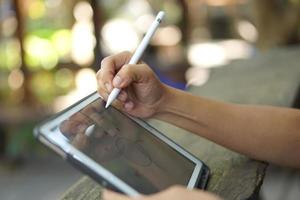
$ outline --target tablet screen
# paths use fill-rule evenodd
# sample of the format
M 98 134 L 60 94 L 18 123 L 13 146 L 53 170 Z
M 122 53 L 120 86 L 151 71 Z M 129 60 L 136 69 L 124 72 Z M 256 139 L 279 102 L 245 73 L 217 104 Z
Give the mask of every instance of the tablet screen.
M 98 163 L 110 171 L 116 176 L 141 193 L 145 194 L 149 194 L 160 191 L 174 184 L 187 185 L 195 168 L 195 164 L 183 156 L 139 124 L 111 106 L 107 109 L 104 108 L 106 102 L 99 98 L 71 116 L 69 119 L 62 122 L 59 127 L 60 132 L 67 138 L 68 142 Z

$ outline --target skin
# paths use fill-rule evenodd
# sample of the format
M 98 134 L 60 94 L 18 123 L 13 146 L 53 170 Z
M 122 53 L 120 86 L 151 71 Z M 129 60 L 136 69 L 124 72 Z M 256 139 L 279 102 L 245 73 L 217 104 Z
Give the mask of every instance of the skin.
M 220 198 L 212 194 L 207 192 L 203 192 L 199 190 L 187 190 L 186 188 L 179 186 L 173 186 L 159 193 L 153 195 L 134 197 L 136 198 L 132 198 L 107 190 L 105 190 L 102 194 L 102 199 L 105 200 L 133 200 L 131 199 L 138 200 L 166 200 L 170 199 L 175 200 L 181 200 L 185 199 L 192 200 L 221 200 Z
M 167 86 L 161 83 L 148 65 L 142 62 L 136 65 L 127 65 L 132 55 L 128 52 L 123 52 L 104 59 L 101 64 L 101 69 L 97 72 L 98 90 L 101 96 L 106 100 L 113 87 L 123 89 L 115 103 L 119 105 L 124 111 L 131 115 L 142 118 L 154 118 L 165 121 L 190 131 L 235 151 L 252 158 L 265 161 L 276 164 L 300 169 L 300 130 L 300 111 L 296 109 L 283 108 L 268 106 L 246 105 L 242 105 L 220 102 L 193 95 Z M 148 198 L 160 200 L 162 195 L 166 199 L 171 199 L 172 195 L 180 193 L 178 191 L 185 193 L 185 199 L 194 199 L 195 196 L 199 195 L 198 199 L 219 199 L 216 197 L 204 197 L 205 192 L 197 191 L 198 192 L 176 188 L 179 190 L 164 191 Z M 115 194 L 108 192 L 105 199 L 111 199 Z M 121 197 L 118 199 L 128 199 L 128 197 Z

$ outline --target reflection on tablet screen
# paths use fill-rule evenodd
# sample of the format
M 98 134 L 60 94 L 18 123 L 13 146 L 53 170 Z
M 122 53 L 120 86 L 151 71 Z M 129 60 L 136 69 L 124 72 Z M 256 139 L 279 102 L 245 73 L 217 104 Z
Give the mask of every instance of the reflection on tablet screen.
M 74 114 L 67 120 L 61 123 L 59 129 L 72 145 L 94 160 L 141 193 L 148 194 L 156 192 L 175 184 L 187 185 L 196 165 L 190 161 L 167 145 L 140 125 L 111 106 L 107 109 L 104 108 L 105 102 L 99 98 L 78 112 Z

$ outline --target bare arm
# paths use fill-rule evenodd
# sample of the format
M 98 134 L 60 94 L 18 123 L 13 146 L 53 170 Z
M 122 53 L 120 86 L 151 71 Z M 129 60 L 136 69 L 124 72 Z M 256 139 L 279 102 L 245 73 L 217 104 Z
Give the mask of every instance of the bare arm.
M 300 168 L 300 111 L 295 109 L 282 108 L 267 106 L 241 105 L 219 102 L 192 95 L 191 94 L 168 87 L 164 101 L 155 117 L 156 118 L 171 123 L 206 138 L 235 151 L 256 159 L 263 160 L 281 165 Z
M 291 167 L 300 168 L 300 110 L 284 108 L 279 108 L 268 106 L 240 105 L 210 100 L 168 87 L 161 83 L 147 64 L 143 63 L 136 65 L 125 65 L 132 55 L 126 51 L 122 53 L 108 57 L 102 61 L 102 66 L 97 75 L 99 88 L 99 93 L 106 99 L 113 86 L 122 89 L 121 93 L 118 97 L 118 101 L 125 112 L 134 116 L 144 118 L 154 117 L 176 125 L 215 142 L 228 148 L 253 158 Z

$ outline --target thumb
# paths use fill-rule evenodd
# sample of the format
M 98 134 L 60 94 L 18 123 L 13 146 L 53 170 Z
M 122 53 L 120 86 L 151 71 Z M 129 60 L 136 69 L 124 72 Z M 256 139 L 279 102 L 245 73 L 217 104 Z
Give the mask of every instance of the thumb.
M 138 83 L 142 83 L 147 81 L 153 72 L 152 71 L 146 64 L 139 64 L 135 65 L 131 64 L 126 64 L 120 69 L 116 75 L 113 80 L 113 86 L 117 88 L 124 88 L 128 86 L 133 82 Z

